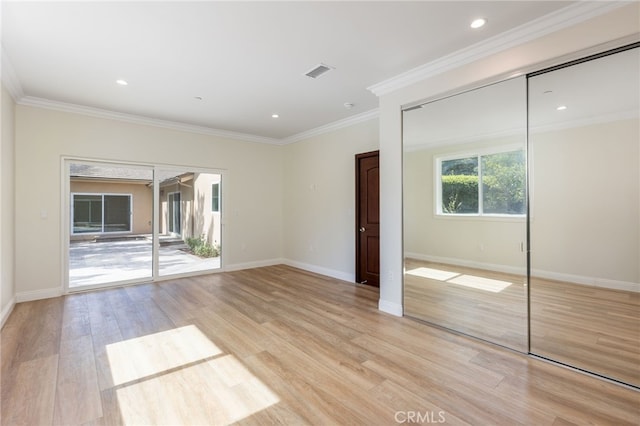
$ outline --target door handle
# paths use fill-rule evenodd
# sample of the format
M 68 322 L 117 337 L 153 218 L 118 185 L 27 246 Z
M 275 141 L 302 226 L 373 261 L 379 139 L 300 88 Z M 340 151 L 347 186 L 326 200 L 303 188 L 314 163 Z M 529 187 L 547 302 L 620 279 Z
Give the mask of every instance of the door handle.
M 365 232 L 365 227 L 360 227 L 359 230 L 361 232 Z

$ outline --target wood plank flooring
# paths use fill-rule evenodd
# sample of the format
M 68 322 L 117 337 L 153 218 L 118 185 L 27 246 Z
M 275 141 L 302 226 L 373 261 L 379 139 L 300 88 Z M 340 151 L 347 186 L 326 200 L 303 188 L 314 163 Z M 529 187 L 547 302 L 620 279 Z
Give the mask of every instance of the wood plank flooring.
M 404 310 L 406 315 L 524 352 L 528 352 L 640 387 L 640 293 L 550 280 L 532 277 L 530 281 L 530 301 L 527 307 L 527 280 L 524 276 L 405 258 Z M 530 316 L 530 343 L 527 337 L 527 312 Z
M 555 281 L 532 277 L 530 293 L 531 319 L 531 352 L 552 359 L 628 383 L 640 387 L 640 293 Z
M 235 424 L 391 425 L 403 423 L 434 423 L 486 425 L 580 425 L 585 424 L 638 425 L 640 421 L 640 392 L 405 318 L 397 318 L 377 311 L 378 291 L 284 266 L 274 266 L 87 293 L 18 304 L 1 332 L 1 421 L 3 425 Z
M 528 353 L 527 324 L 527 275 L 519 275 L 405 258 L 404 295 L 404 306 L 405 314 L 431 323 L 508 347 L 524 353 Z

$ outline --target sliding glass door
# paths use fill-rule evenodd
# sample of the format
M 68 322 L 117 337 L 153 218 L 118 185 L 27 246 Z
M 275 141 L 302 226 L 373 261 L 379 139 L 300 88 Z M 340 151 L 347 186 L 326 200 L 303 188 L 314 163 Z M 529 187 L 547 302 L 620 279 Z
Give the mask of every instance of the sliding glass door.
M 131 232 L 132 202 L 132 194 L 94 194 L 72 193 L 73 233 L 78 235 L 83 234 L 108 233 L 111 232 Z
M 69 214 L 68 284 L 71 290 L 117 282 L 124 282 L 150 279 L 152 275 L 153 168 L 149 167 L 75 161 L 68 162 Z
M 158 263 L 158 275 L 163 276 L 219 269 L 221 265 L 221 232 L 220 191 L 222 176 L 218 173 L 211 173 L 191 169 L 159 168 L 157 172 L 158 198 L 157 206 L 159 213 L 158 232 L 159 236 Z
M 221 196 L 222 174 L 204 170 L 181 169 L 148 165 L 134 165 L 78 160 L 65 160 L 67 176 L 67 255 L 68 289 L 72 291 L 105 286 L 149 281 L 163 277 L 205 272 L 221 268 Z

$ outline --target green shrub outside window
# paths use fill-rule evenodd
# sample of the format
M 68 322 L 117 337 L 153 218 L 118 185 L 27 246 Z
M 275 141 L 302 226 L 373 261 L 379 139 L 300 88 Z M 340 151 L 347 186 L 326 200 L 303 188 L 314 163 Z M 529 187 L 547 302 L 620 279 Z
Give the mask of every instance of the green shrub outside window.
M 440 197 L 441 213 L 445 215 L 463 214 L 478 215 L 524 215 L 526 207 L 526 166 L 524 150 L 517 150 L 492 154 L 468 156 L 440 161 Z

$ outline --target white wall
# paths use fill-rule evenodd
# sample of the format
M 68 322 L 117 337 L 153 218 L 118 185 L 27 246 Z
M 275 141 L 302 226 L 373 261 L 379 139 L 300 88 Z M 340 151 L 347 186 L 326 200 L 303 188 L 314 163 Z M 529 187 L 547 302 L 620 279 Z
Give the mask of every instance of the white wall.
M 520 146 L 524 149 L 524 134 L 519 137 L 504 138 L 489 141 L 438 147 L 425 150 L 404 152 L 404 227 L 407 231 L 404 236 L 404 246 L 405 256 L 421 259 L 501 271 L 512 273 L 526 273 L 526 255 L 520 247 L 526 240 L 526 218 L 456 217 L 437 216 L 434 212 L 435 193 L 435 181 L 434 158 L 442 154 L 477 150 L 483 147 L 514 146 Z
M 21 213 L 16 216 L 15 275 L 17 300 L 26 300 L 57 295 L 62 289 L 63 266 L 62 257 L 62 179 L 61 160 L 63 156 L 145 163 L 155 163 L 226 170 L 223 206 L 225 217 L 223 260 L 228 269 L 234 269 L 278 262 L 282 255 L 282 147 L 271 145 L 222 139 L 222 138 L 39 108 L 18 105 L 16 109 L 16 156 L 15 165 L 16 211 Z
M 636 118 L 542 133 L 534 133 L 530 136 L 531 156 L 533 171 L 531 178 L 531 275 L 593 285 L 598 285 L 640 291 L 640 124 Z
M 504 78 L 516 72 L 531 71 L 544 62 L 624 37 L 638 33 L 639 4 L 635 2 L 605 14 L 514 47 L 399 89 L 380 97 L 380 153 L 381 199 L 381 281 L 379 306 L 381 310 L 398 315 L 402 314 L 402 176 L 402 139 L 401 112 L 402 106 L 477 83 L 485 80 Z
M 16 210 L 22 212 L 16 219 L 16 233 L 21 236 L 16 240 L 16 290 L 19 301 L 54 296 L 61 293 L 64 268 L 62 248 L 63 227 L 61 158 L 66 157 L 211 168 L 225 170 L 224 199 L 224 260 L 227 270 L 285 261 L 292 265 L 350 281 L 355 279 L 355 154 L 378 149 L 378 121 L 373 119 L 284 146 L 277 146 L 237 141 L 45 109 L 18 105 L 16 115 Z M 32 268 L 36 258 L 40 268 Z
M 1 91 L 1 131 L 0 154 L 0 281 L 0 324 L 4 323 L 15 303 L 14 264 L 14 134 L 15 103 L 2 84 Z
M 288 145 L 284 146 L 284 256 L 289 264 L 350 281 L 355 281 L 355 154 L 378 150 L 378 119 L 372 119 L 364 122 Z
M 502 78 L 515 71 L 528 70 L 542 62 L 638 32 L 638 4 L 634 3 L 609 13 L 416 83 L 380 97 L 379 133 L 368 126 L 375 126 L 375 121 L 360 124 L 284 147 L 278 147 L 227 140 L 220 138 L 22 106 L 16 107 L 16 158 L 15 162 L 16 218 L 15 273 L 16 291 L 24 299 L 57 294 L 62 286 L 61 237 L 61 181 L 60 158 L 64 155 L 101 159 L 152 162 L 198 167 L 227 169 L 225 209 L 226 216 L 225 263 L 233 268 L 261 264 L 286 257 L 295 263 L 347 278 L 353 276 L 353 212 L 353 154 L 376 149 L 379 134 L 381 193 L 381 284 L 379 305 L 382 310 L 398 315 L 402 315 L 402 179 L 401 110 L 404 105 L 485 80 Z M 323 226 L 325 212 L 334 222 L 331 227 Z M 32 268 L 36 261 L 40 268 Z M 315 191 L 308 190 L 315 184 Z
M 637 291 L 640 275 L 640 125 L 637 120 L 621 120 L 534 134 L 529 137 L 531 169 L 531 267 L 533 276 L 585 284 Z M 407 231 L 404 236 L 405 255 L 409 257 L 511 272 L 524 272 L 526 259 L 519 246 L 526 238 L 525 219 L 442 218 L 434 215 L 434 156 L 444 153 L 471 150 L 474 145 L 456 145 L 425 150 L 404 152 L 404 226 Z M 505 139 L 503 143 L 509 145 L 516 141 Z

